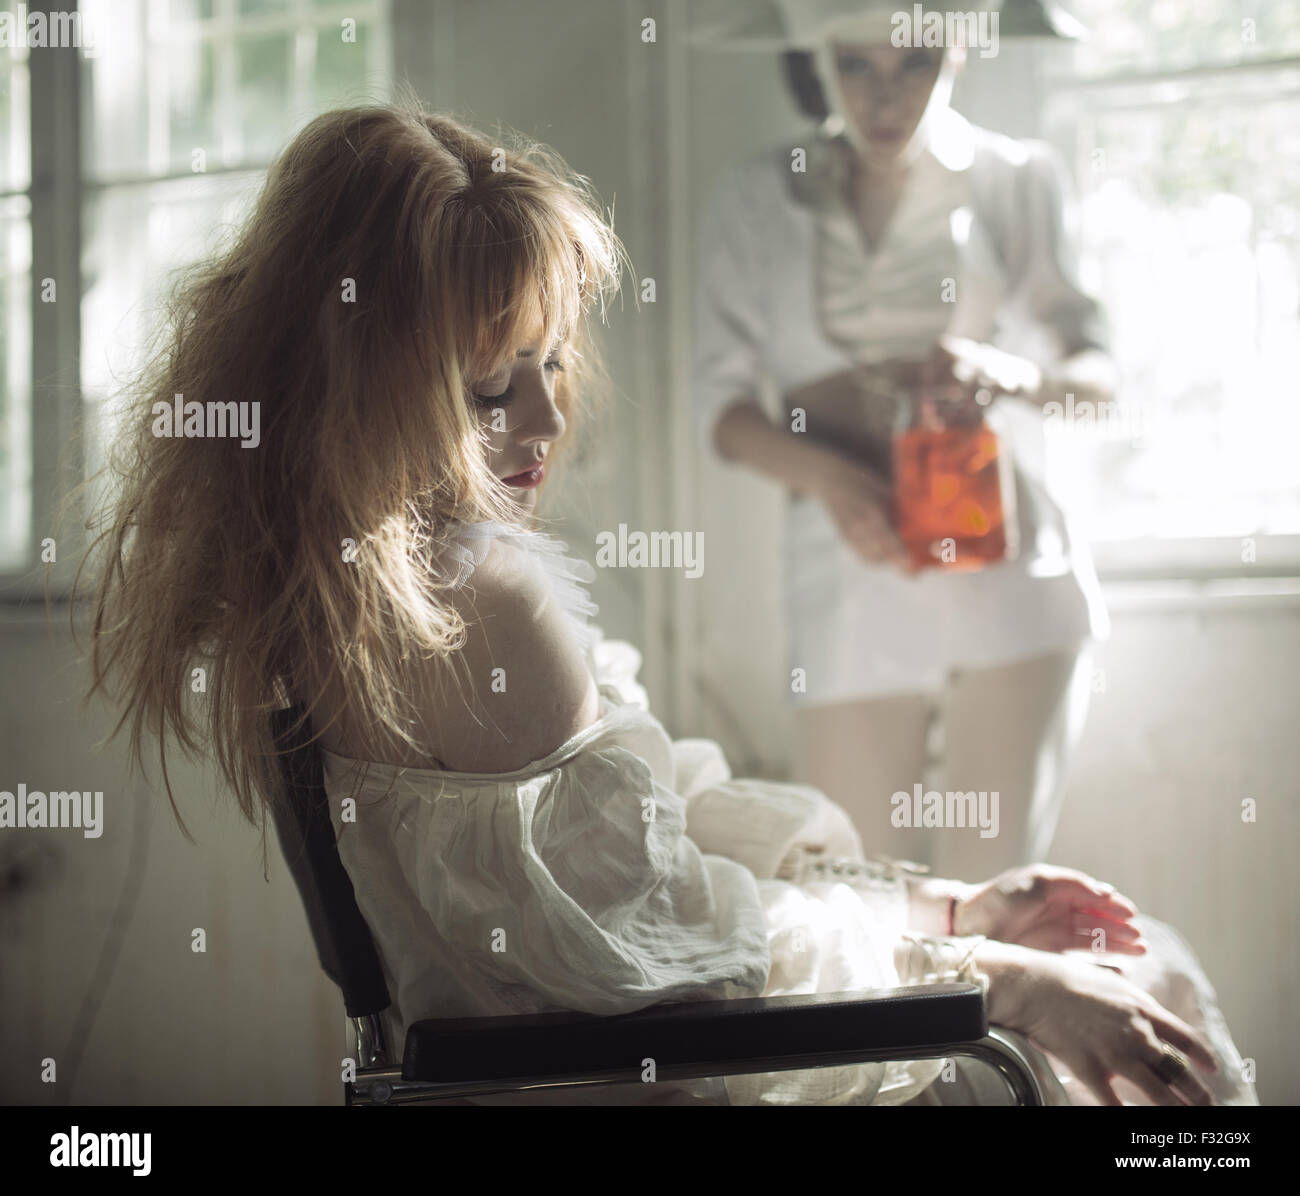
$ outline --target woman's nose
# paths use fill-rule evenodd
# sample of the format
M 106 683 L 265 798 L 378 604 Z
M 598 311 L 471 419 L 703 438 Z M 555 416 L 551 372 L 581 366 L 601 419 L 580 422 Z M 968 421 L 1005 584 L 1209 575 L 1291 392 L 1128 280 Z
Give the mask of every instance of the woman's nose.
M 867 99 L 874 112 L 887 112 L 895 108 L 903 106 L 906 98 L 901 83 L 895 80 L 888 80 L 874 84 L 866 92 Z
M 548 442 L 558 440 L 564 433 L 566 426 L 564 417 L 545 383 L 538 378 L 528 384 L 529 390 L 527 402 L 523 406 L 523 417 L 517 428 L 517 437 L 521 443 Z

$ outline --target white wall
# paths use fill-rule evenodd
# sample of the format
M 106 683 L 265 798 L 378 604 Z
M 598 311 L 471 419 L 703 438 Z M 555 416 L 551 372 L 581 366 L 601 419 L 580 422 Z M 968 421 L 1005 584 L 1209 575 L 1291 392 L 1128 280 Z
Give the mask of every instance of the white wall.
M 75 829 L 4 831 L 0 958 L 0 1101 L 7 1103 L 341 1103 L 340 1061 L 346 1045 L 341 998 L 319 969 L 298 895 L 269 832 L 269 884 L 263 878 L 259 835 L 216 801 L 210 769 L 168 756 L 173 793 L 197 846 L 184 842 L 160 785 L 129 777 L 123 746 L 94 750 L 116 720 L 99 701 L 83 709 L 84 682 L 63 611 L 50 626 L 38 613 L 0 616 L 0 649 L 5 681 L 0 688 L 0 789 L 103 791 L 103 834 L 91 840 Z M 100 1000 L 74 1081 L 70 1052 L 88 994 Z M 41 1079 L 46 1057 L 56 1061 L 56 1084 Z M 190 948 L 196 927 L 206 934 L 206 952 Z M 159 776 L 156 758 L 145 757 L 151 779 Z
M 1300 844 L 1300 741 L 1296 734 L 1296 713 L 1300 708 L 1300 604 L 1294 599 L 1184 599 L 1111 588 L 1114 632 L 1097 656 L 1106 691 L 1094 694 L 1050 859 L 1110 880 L 1143 910 L 1176 926 L 1196 951 L 1217 990 L 1225 1016 L 1243 1056 L 1256 1060 L 1259 1098 L 1265 1103 L 1300 1103 L 1300 1050 L 1294 1032 L 1295 993 L 1300 989 L 1300 872 L 1295 865 Z M 1257 822 L 1243 821 L 1243 801 L 1255 801 Z

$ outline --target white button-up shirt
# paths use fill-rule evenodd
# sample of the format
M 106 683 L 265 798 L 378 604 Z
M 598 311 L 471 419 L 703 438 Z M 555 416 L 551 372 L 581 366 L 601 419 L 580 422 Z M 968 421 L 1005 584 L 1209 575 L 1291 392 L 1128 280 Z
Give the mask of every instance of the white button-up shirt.
M 699 433 L 707 445 L 721 411 L 738 399 L 755 397 L 774 420 L 784 420 L 783 395 L 858 364 L 925 356 L 944 332 L 994 344 L 1045 364 L 1090 347 L 1106 348 L 1105 320 L 1077 280 L 1068 183 L 1059 159 L 1047 144 L 1021 142 L 981 129 L 947 109 L 909 176 L 880 242 L 870 254 L 841 188 L 842 161 L 823 133 L 775 147 L 727 169 L 712 193 L 700 227 L 692 383 Z M 997 404 L 1016 466 L 1021 546 L 1018 558 L 971 574 L 928 569 L 913 579 L 888 566 L 864 566 L 844 547 L 836 563 L 827 560 L 829 520 L 814 499 L 794 502 L 786 540 L 796 663 L 827 662 L 827 684 L 816 700 L 887 693 L 922 682 L 939 685 L 948 668 L 989 666 L 1105 637 L 1109 625 L 1089 555 L 1043 481 L 1043 414 L 1033 405 L 1004 398 Z M 863 626 L 891 628 L 898 660 L 883 661 L 878 637 L 869 653 L 845 652 L 845 642 Z M 893 412 L 881 411 L 876 430 L 886 450 Z

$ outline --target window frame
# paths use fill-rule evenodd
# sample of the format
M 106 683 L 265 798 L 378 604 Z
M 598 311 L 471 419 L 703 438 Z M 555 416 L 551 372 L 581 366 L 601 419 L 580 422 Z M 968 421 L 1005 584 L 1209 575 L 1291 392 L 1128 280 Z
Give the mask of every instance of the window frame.
M 82 230 L 80 216 L 81 141 L 80 96 L 81 51 L 74 47 L 33 47 L 28 50 L 30 175 L 27 190 L 32 250 L 30 280 L 31 375 L 28 381 L 30 432 L 30 520 L 27 564 L 0 573 L 0 600 L 24 602 L 65 596 L 85 544 L 84 517 L 55 526 L 60 504 L 83 477 L 80 363 L 81 317 L 80 307 Z M 56 535 L 54 564 L 41 566 L 42 541 Z M 42 302 L 43 279 L 55 280 L 56 301 Z M 25 192 L 11 189 L 4 197 Z
M 193 172 L 168 168 L 158 172 L 96 178 L 88 176 L 83 159 L 83 141 L 91 114 L 83 109 L 83 50 L 60 46 L 28 49 L 31 172 L 28 188 L 0 190 L 0 200 L 23 194 L 28 198 L 32 251 L 30 303 L 30 521 L 26 562 L 10 569 L 0 569 L 0 605 L 66 602 L 89 539 L 86 533 L 87 507 L 85 435 L 89 424 L 81 379 L 84 224 L 84 201 L 96 192 L 153 186 L 195 177 Z M 394 0 L 364 0 L 364 7 L 344 1 L 310 10 L 312 29 L 326 28 L 346 17 L 369 21 L 379 40 L 372 57 L 382 65 L 378 78 L 366 84 L 391 96 L 394 85 Z M 235 0 L 217 0 L 213 18 L 187 24 L 188 30 L 211 30 L 224 45 L 251 34 L 306 33 L 301 5 L 239 21 Z M 233 164 L 214 163 L 204 175 L 262 175 L 271 161 L 244 157 Z M 42 278 L 55 278 L 60 302 L 41 302 Z M 41 562 L 43 540 L 56 535 L 54 563 Z M 82 3 L 63 0 L 60 11 L 82 12 Z M 50 9 L 38 0 L 28 10 Z M 65 508 L 74 489 L 78 500 Z
M 1089 539 L 1089 546 L 1102 582 L 1212 581 L 1216 579 L 1300 578 L 1300 533 L 1257 533 L 1244 536 L 1156 536 L 1131 540 Z M 1042 81 L 1042 133 L 1077 169 L 1089 147 L 1084 143 L 1082 113 L 1094 110 L 1098 97 L 1111 108 L 1146 111 L 1170 107 L 1179 100 L 1159 97 L 1160 87 L 1203 79 L 1230 79 L 1263 74 L 1297 74 L 1295 83 L 1277 94 L 1300 97 L 1300 54 L 1244 59 L 1233 62 L 1209 62 L 1185 68 L 1127 69 L 1100 76 L 1069 71 Z M 1244 560 L 1253 551 L 1254 560 Z

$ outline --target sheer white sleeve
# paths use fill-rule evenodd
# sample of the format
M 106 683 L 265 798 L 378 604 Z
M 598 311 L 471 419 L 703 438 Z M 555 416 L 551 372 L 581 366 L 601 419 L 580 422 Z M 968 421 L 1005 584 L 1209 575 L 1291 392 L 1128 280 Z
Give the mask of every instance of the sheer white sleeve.
M 752 874 L 728 859 L 706 856 L 685 835 L 685 803 L 656 782 L 647 763 L 609 738 L 536 775 L 471 781 L 462 774 L 441 774 L 402 770 L 371 770 L 352 821 L 336 814 L 340 854 L 357 888 L 358 903 L 378 934 L 400 991 L 396 994 L 406 1023 L 419 1017 L 520 1012 L 551 1008 L 611 1015 L 631 1012 L 659 1002 L 759 995 L 767 978 L 768 956 L 764 918 Z M 434 966 L 439 969 L 436 990 L 428 984 Z

